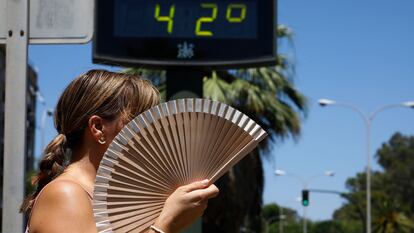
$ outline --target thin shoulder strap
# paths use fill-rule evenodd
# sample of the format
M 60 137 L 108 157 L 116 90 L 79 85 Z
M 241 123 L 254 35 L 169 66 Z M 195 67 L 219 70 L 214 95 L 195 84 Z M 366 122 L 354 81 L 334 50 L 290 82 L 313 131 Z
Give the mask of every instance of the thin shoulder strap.
M 72 180 L 67 180 L 70 181 L 79 185 L 87 194 L 91 200 L 91 202 L 93 198 L 93 194 L 89 192 L 87 188 L 83 185 L 80 183 L 76 182 Z
M 63 181 L 68 181 L 74 183 L 78 185 L 84 190 L 91 200 L 93 199 L 93 197 L 92 193 L 90 193 L 86 187 L 80 183 L 77 182 L 73 180 L 67 179 L 59 179 L 61 180 L 57 180 L 54 182 Z

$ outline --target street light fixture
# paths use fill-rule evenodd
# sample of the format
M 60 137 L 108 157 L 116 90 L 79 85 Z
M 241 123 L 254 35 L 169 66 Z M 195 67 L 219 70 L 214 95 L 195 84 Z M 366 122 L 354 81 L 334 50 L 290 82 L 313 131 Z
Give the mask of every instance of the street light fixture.
M 327 99 L 321 99 L 320 98 L 319 103 L 321 106 L 325 106 L 335 104 L 335 101 L 334 101 Z
M 336 174 L 334 172 L 329 170 L 322 173 L 316 174 L 312 176 L 306 180 L 299 176 L 293 173 L 287 173 L 287 172 L 283 170 L 278 169 L 273 172 L 277 176 L 289 176 L 295 178 L 300 181 L 300 182 L 303 186 L 302 192 L 303 191 L 309 192 L 308 188 L 309 182 L 318 177 L 325 176 L 332 177 Z M 307 233 L 307 207 L 309 204 L 309 202 L 305 203 L 304 204 L 302 199 L 303 209 L 303 233 Z
M 410 101 L 402 103 L 403 106 L 411 108 L 414 108 L 414 101 Z
M 371 233 L 371 158 L 370 154 L 371 132 L 371 128 L 372 122 L 376 115 L 381 112 L 387 109 L 399 107 L 405 107 L 414 108 L 414 101 L 402 102 L 404 103 L 386 105 L 379 108 L 375 111 L 368 115 L 364 114 L 359 108 L 351 104 L 347 103 L 338 102 L 333 100 L 327 99 L 321 99 L 318 101 L 320 106 L 324 107 L 328 106 L 333 105 L 339 106 L 351 109 L 359 115 L 362 119 L 365 125 L 366 129 L 366 157 L 367 161 L 366 172 L 366 184 L 367 182 L 366 191 L 366 200 L 367 204 L 366 211 L 366 233 Z
M 276 176 L 281 176 L 286 175 L 286 172 L 282 170 L 275 170 L 274 172 Z

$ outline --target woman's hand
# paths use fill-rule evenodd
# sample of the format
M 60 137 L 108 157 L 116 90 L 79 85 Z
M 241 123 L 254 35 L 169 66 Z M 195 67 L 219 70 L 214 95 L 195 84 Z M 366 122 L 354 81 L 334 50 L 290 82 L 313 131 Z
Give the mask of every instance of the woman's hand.
M 162 230 L 166 233 L 176 233 L 193 223 L 197 218 L 201 217 L 207 206 L 208 199 L 218 196 L 219 190 L 215 185 L 209 185 L 209 180 L 205 180 L 200 182 L 195 182 L 188 185 L 179 187 L 176 191 L 169 196 L 159 217 L 154 224 L 154 226 Z

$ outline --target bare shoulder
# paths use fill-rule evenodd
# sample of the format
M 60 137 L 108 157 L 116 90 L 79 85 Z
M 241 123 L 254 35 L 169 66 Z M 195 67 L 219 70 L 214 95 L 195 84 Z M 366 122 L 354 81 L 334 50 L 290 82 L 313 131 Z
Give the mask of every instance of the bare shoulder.
M 57 180 L 48 185 L 47 185 L 40 195 L 32 212 L 29 229 L 31 233 L 56 232 L 96 232 L 92 211 L 92 206 L 88 196 L 80 185 L 74 182 L 66 180 Z

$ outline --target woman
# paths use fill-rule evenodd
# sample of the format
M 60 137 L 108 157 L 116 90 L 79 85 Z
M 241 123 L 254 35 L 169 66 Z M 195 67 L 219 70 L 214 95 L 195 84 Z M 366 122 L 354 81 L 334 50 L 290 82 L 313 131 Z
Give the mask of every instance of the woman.
M 61 96 L 55 109 L 55 126 L 59 135 L 45 148 L 45 156 L 40 163 L 40 170 L 33 181 L 37 186 L 37 190 L 23 202 L 21 211 L 28 213 L 30 217 L 27 231 L 31 233 L 76 232 L 88 233 L 97 231 L 95 225 L 92 209 L 92 197 L 94 181 L 99 164 L 108 146 L 120 130 L 135 116 L 159 103 L 159 96 L 157 91 L 148 81 L 140 79 L 136 76 L 99 70 L 91 70 L 70 83 Z M 215 185 L 208 185 L 208 179 L 180 187 L 168 198 L 160 215 L 151 227 L 150 232 L 161 233 L 173 233 L 178 232 L 189 225 L 202 214 L 207 205 L 208 199 L 214 197 L 219 193 Z

